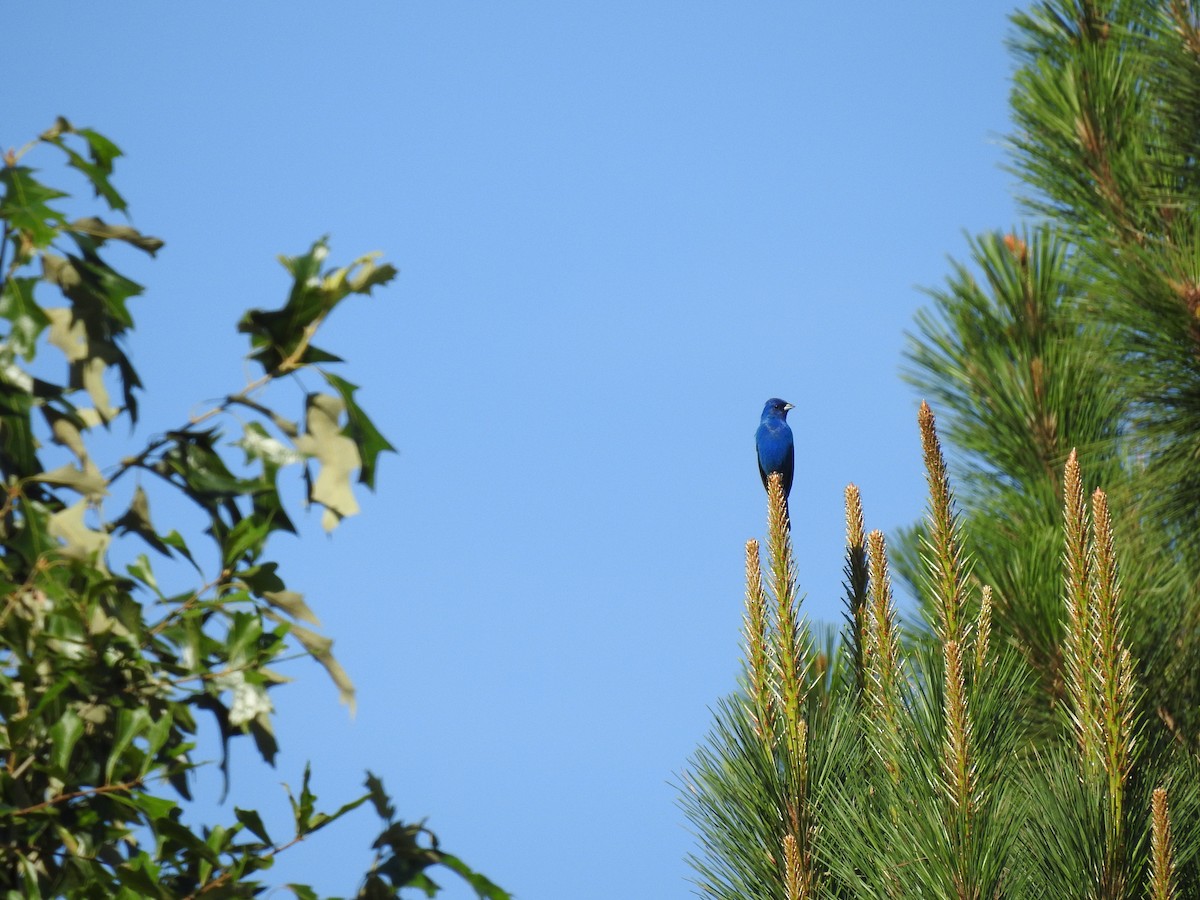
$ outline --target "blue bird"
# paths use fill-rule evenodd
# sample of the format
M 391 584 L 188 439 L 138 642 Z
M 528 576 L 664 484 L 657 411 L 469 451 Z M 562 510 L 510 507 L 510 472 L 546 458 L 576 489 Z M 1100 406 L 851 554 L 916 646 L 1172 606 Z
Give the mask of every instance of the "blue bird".
M 781 474 L 786 513 L 788 497 L 792 486 L 794 469 L 794 451 L 793 434 L 786 420 L 787 412 L 795 406 L 777 398 L 772 398 L 766 402 L 756 434 L 756 447 L 759 470 L 765 488 L 768 482 L 768 476 L 773 473 Z

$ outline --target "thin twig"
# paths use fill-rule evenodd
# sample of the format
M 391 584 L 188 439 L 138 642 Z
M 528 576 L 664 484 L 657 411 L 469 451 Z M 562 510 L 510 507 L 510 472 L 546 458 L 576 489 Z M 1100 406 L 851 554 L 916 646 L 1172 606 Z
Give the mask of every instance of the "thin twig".
M 197 891 L 186 896 L 183 900 L 192 900 L 222 886 L 232 878 L 234 874 L 233 869 L 226 869 L 216 878 L 206 883 Z M 305 839 L 305 835 L 296 835 L 291 841 L 273 848 L 260 855 L 258 859 L 272 859 L 280 853 L 301 842 Z
M 143 781 L 142 776 L 131 781 L 113 785 L 103 785 L 98 787 L 83 789 L 65 794 L 59 795 L 49 800 L 9 813 L 9 817 L 17 817 L 30 814 L 80 797 L 91 796 L 120 792 L 128 792 L 142 785 Z
M 186 425 L 169 433 L 174 434 L 185 433 L 236 404 L 244 405 L 258 409 L 263 409 L 251 400 L 252 395 L 273 381 L 302 367 L 300 360 L 325 317 L 326 313 L 322 312 L 306 328 L 295 348 L 273 371 L 264 374 L 237 393 L 229 395 L 218 405 L 197 416 L 192 417 Z M 145 468 L 146 462 L 152 454 L 171 442 L 171 438 L 164 436 L 153 441 L 136 456 L 124 459 L 107 481 L 110 486 L 132 468 Z

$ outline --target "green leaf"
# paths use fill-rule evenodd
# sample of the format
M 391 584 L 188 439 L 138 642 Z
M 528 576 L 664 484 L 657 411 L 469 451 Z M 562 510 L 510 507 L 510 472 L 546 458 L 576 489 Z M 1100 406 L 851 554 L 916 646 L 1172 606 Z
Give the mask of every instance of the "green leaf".
M 228 659 L 235 664 L 243 662 L 254 658 L 254 648 L 258 646 L 259 639 L 262 634 L 262 623 L 258 616 L 251 612 L 233 612 L 226 640 L 226 654 Z
M 161 536 L 162 542 L 175 550 L 190 562 L 200 572 L 199 566 L 193 558 L 183 538 L 175 529 L 167 534 Z
M 328 821 L 330 822 L 338 820 L 350 812 L 359 808 L 371 798 L 370 794 L 364 794 L 364 795 L 344 804 L 333 813 L 328 816 Z
M 21 478 L 38 473 L 42 468 L 37 458 L 36 451 L 37 444 L 32 431 L 31 416 L 33 397 L 24 392 L 11 390 L 0 390 L 0 468 L 5 476 Z
M 378 815 L 387 822 L 391 822 L 395 815 L 395 809 L 381 779 L 368 770 L 365 784 L 368 789 L 371 801 Z
M 385 451 L 395 452 L 395 447 L 388 442 L 354 399 L 354 393 L 358 390 L 357 386 L 327 371 L 321 371 L 330 386 L 336 390 L 341 398 L 346 411 L 348 420 L 345 432 L 355 443 L 361 456 L 362 462 L 358 481 L 374 490 L 376 462 L 378 455 Z
M 45 310 L 51 321 L 50 341 L 62 348 L 71 364 L 71 388 L 87 388 L 102 419 L 107 422 L 116 413 L 110 410 L 103 378 L 106 367 L 115 366 L 120 376 L 125 405 L 132 419 L 136 421 L 137 405 L 134 391 L 142 386 L 132 363 L 116 341 L 133 323 L 125 301 L 142 292 L 142 286 L 119 274 L 105 263 L 96 252 L 99 242 L 79 232 L 70 232 L 81 253 L 63 258 L 51 253 L 43 253 L 43 280 L 57 286 L 71 302 L 70 310 Z
M 286 589 L 286 585 L 277 573 L 279 563 L 267 562 L 242 570 L 239 574 L 240 580 L 247 585 L 256 596 L 261 596 L 267 591 L 282 591 Z
M 230 531 L 223 543 L 223 565 L 227 568 L 234 567 L 241 561 L 252 562 L 260 555 L 265 541 L 271 530 L 271 523 L 256 515 L 250 515 L 238 522 Z
M 85 175 L 94 189 L 96 196 L 103 197 L 110 207 L 117 211 L 125 210 L 127 204 L 109 181 L 115 159 L 123 154 L 111 140 L 89 128 L 76 129 L 63 117 L 58 117 L 54 126 L 39 137 L 42 141 L 56 146 L 67 155 L 69 164 Z M 84 139 L 90 159 L 86 159 L 66 143 L 63 135 L 74 135 Z
M 143 816 L 152 827 L 157 826 L 158 821 L 168 817 L 178 808 L 177 804 L 169 799 L 142 792 L 136 795 L 136 802 Z
M 50 729 L 51 762 L 61 777 L 65 777 L 69 770 L 71 756 L 78 741 L 85 731 L 84 724 L 74 709 L 67 708 Z
M 117 868 L 115 874 L 122 886 L 131 889 L 136 892 L 136 896 L 148 898 L 153 897 L 161 898 L 165 896 L 163 887 L 158 880 L 158 867 L 153 864 L 148 854 L 144 852 Z
M 512 895 L 502 889 L 484 876 L 474 871 L 464 864 L 459 858 L 449 854 L 442 853 L 439 862 L 446 867 L 460 875 L 475 891 L 478 897 L 488 900 L 511 900 Z
M 147 772 L 148 770 L 149 762 L 166 744 L 170 737 L 174 723 L 174 719 L 170 706 L 159 713 L 158 718 L 153 720 L 146 732 L 147 748 Z M 142 774 L 146 774 L 145 770 Z
M 293 813 L 296 835 L 300 836 L 307 834 L 316 799 L 315 795 L 310 791 L 311 769 L 311 763 L 306 763 L 303 775 L 300 797 L 296 798 L 288 787 L 288 794 Z
M 216 854 L 220 854 L 228 849 L 233 840 L 234 836 L 230 829 L 218 824 L 212 827 L 205 839 L 207 846 Z
M 317 812 L 309 819 L 309 833 L 312 833 L 336 821 L 365 803 L 369 798 L 369 793 L 344 804 L 331 814 Z
M 127 203 L 111 183 L 108 177 L 112 169 L 111 165 L 107 167 L 88 160 L 64 143 L 59 141 L 58 145 L 68 157 L 69 165 L 83 173 L 92 185 L 96 196 L 103 197 L 111 209 L 115 211 L 124 211 L 127 207 Z
M 8 221 L 14 229 L 24 234 L 32 246 L 39 249 L 48 246 L 54 239 L 66 220 L 62 213 L 48 205 L 49 201 L 67 197 L 65 193 L 46 187 L 33 178 L 34 170 L 20 166 L 1 166 L 0 171 L 0 185 L 3 189 L 3 194 L 0 198 L 0 217 Z
M 112 172 L 112 162 L 118 157 L 123 155 L 122 151 L 111 140 L 89 128 L 76 129 L 76 133 L 85 138 L 88 144 L 93 160 L 107 172 Z
M 421 823 L 394 822 L 387 827 L 373 843 L 373 848 L 378 850 L 386 848 L 389 852 L 378 867 L 379 871 L 387 875 L 396 887 L 419 886 L 424 869 L 441 861 L 436 839 Z M 427 835 L 433 843 L 432 847 L 422 846 L 420 839 L 422 835 Z
M 153 573 L 149 559 L 144 553 L 138 555 L 133 563 L 127 564 L 126 570 L 133 578 L 149 587 L 159 598 L 163 597 Z
M 133 709 L 123 708 L 118 713 L 113 742 L 105 766 L 105 778 L 107 783 L 112 783 L 114 774 L 123 754 L 135 738 L 145 730 L 151 723 L 149 711 L 144 707 L 138 707 Z
M 288 368 L 338 359 L 310 345 L 312 333 L 324 317 L 343 299 L 351 293 L 369 294 L 373 287 L 387 282 L 397 274 L 393 266 L 376 264 L 377 253 L 365 255 L 349 266 L 322 274 L 321 264 L 328 255 L 327 241 L 323 238 L 313 244 L 308 253 L 297 257 L 281 257 L 281 261 L 294 280 L 287 302 L 278 311 L 251 310 L 240 320 L 239 330 L 251 336 L 252 356 L 270 374 L 276 374 L 286 364 Z
M 51 323 L 35 299 L 34 292 L 38 279 L 29 277 L 25 278 L 11 277 L 3 281 L 3 289 L 0 293 L 0 315 L 12 324 L 5 340 L 14 353 L 29 361 L 34 359 L 39 335 Z
M 203 432 L 176 432 L 168 435 L 177 442 L 174 448 L 164 457 L 176 472 L 181 475 L 189 487 L 198 492 L 217 497 L 232 497 L 249 493 L 261 486 L 261 482 L 237 478 L 229 470 L 214 448 L 214 443 L 220 432 L 211 430 Z
M 279 747 L 272 728 L 269 716 L 265 713 L 261 713 L 248 723 L 250 734 L 261 757 L 267 764 L 274 766 L 275 758 L 279 751 Z
M 71 387 L 86 389 L 101 419 L 106 422 L 115 417 L 118 411 L 111 405 L 108 392 L 104 382 L 104 374 L 111 360 L 115 359 L 115 345 L 106 345 L 103 341 L 93 342 L 90 337 L 84 320 L 76 316 L 71 309 L 56 307 L 46 309 L 45 313 L 50 321 L 49 342 L 61 350 L 71 367 Z
M 170 551 L 166 542 L 159 537 L 151 523 L 148 496 L 142 486 L 138 485 L 135 489 L 129 508 L 122 516 L 111 523 L 113 528 L 120 534 L 135 533 L 160 554 L 170 557 Z
M 36 720 L 43 712 L 63 691 L 72 686 L 72 680 L 70 676 L 65 676 L 56 680 L 54 684 L 42 693 L 33 711 L 25 720 Z M 13 728 L 15 723 L 10 723 L 8 727 Z
M 234 809 L 235 815 L 238 821 L 256 836 L 266 844 L 273 845 L 273 842 L 268 833 L 262 821 L 259 813 L 254 810 L 247 810 L 236 807 Z
M 314 244 L 308 253 L 298 257 L 281 257 L 281 261 L 295 279 L 286 303 L 277 310 L 249 310 L 238 325 L 239 331 L 251 335 L 251 344 L 255 351 L 251 356 L 262 364 L 266 372 L 274 373 L 301 348 L 301 342 L 311 340 L 310 328 L 328 310 L 320 288 L 320 264 L 328 252 L 326 241 L 322 239 Z
M 143 293 L 143 286 L 112 269 L 96 252 L 101 243 L 83 232 L 71 231 L 70 235 L 81 250 L 82 255 L 69 254 L 65 259 L 50 253 L 43 256 L 44 280 L 57 285 L 72 302 L 73 317 L 84 320 L 90 340 L 107 346 L 134 323 L 126 305 L 128 300 Z
M 212 850 L 207 843 L 177 818 L 173 817 L 158 817 L 155 823 L 156 830 L 162 835 L 178 843 L 186 849 L 188 853 L 194 855 L 207 862 L 211 866 L 219 865 L 219 858 Z

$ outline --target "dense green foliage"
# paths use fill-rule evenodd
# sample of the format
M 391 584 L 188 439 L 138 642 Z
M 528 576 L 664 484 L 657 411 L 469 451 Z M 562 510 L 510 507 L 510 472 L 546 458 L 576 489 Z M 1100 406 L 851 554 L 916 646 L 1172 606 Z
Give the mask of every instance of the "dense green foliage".
M 943 411 L 946 438 L 956 452 L 968 529 L 975 542 L 975 576 L 997 591 L 997 623 L 1023 650 L 1050 702 L 1062 692 L 1058 647 L 1062 624 L 1055 523 L 1062 496 L 1059 472 L 1074 447 L 1089 477 L 1111 494 L 1119 523 L 1131 645 L 1148 710 L 1186 742 L 1200 738 L 1200 604 L 1195 603 L 1200 579 L 1200 480 L 1195 463 L 1200 446 L 1200 186 L 1197 176 L 1200 52 L 1195 10 L 1187 3 L 1039 4 L 1016 17 L 1012 45 L 1019 63 L 1011 96 L 1017 130 L 1011 141 L 1014 169 L 1022 176 L 1026 203 L 1044 222 L 1032 232 L 984 235 L 972 242 L 972 265 L 957 265 L 945 288 L 932 291 L 934 307 L 919 317 L 910 352 L 912 382 Z M 911 538 L 904 553 L 906 574 L 912 575 L 916 544 Z
M 929 410 L 920 419 L 931 495 L 928 516 L 899 542 L 898 568 L 918 598 L 919 621 L 900 626 L 893 606 L 883 537 L 865 535 L 856 491 L 848 504 L 847 634 L 824 666 L 804 625 L 794 626 L 798 596 L 773 515 L 767 589 L 756 583 L 757 555 L 748 578 L 745 680 L 719 710 L 716 726 L 685 779 L 683 803 L 701 839 L 695 863 L 702 897 L 1157 898 L 1200 896 L 1200 527 L 1200 98 L 1200 12 L 1184 0 L 1047 0 L 1015 15 L 1012 160 L 1034 221 L 1021 229 L 978 236 L 916 322 L 907 375 L 939 413 L 951 460 L 946 464 Z
M 93 436 L 121 421 L 137 424 L 140 379 L 124 344 L 136 327 L 130 303 L 143 289 L 108 263 L 114 243 L 155 255 L 163 242 L 95 216 L 70 219 L 62 210 L 80 203 L 44 183 L 25 158 L 64 153 L 67 165 L 85 177 L 111 214 L 127 207 L 110 178 L 120 150 L 102 135 L 61 120 L 28 146 L 6 153 L 0 174 L 0 435 L 0 595 L 0 891 L 6 897 L 249 897 L 266 889 L 260 878 L 279 853 L 366 803 L 382 818 L 374 866 L 363 876 L 358 897 L 394 897 L 406 885 L 432 896 L 439 890 L 426 871 L 438 864 L 464 877 L 480 897 L 498 900 L 509 895 L 444 851 L 424 826 L 399 821 L 380 780 L 368 772 L 365 793 L 330 813 L 318 812 L 307 769 L 291 801 L 295 831 L 282 840 L 268 834 L 258 811 L 233 807 L 231 821 L 194 830 L 183 822 L 202 721 L 221 739 L 227 791 L 229 742 L 249 738 L 269 764 L 277 756 L 270 692 L 286 679 L 273 666 L 298 649 L 323 665 L 349 704 L 354 690 L 302 596 L 288 587 L 266 552 L 273 532 L 295 530 L 277 488 L 286 468 L 302 475 L 328 531 L 357 510 L 354 481 L 373 488 L 378 456 L 391 448 L 357 403 L 354 386 L 329 368 L 340 360 L 312 343 L 321 325 L 342 301 L 388 283 L 396 270 L 371 254 L 340 268 L 326 268 L 326 242 L 283 262 L 292 284 L 280 309 L 248 311 L 239 324 L 262 375 L 207 410 L 104 461 L 92 455 Z M 321 379 L 328 391 L 291 396 L 302 417 L 294 422 L 269 387 L 296 385 L 299 371 Z M 183 534 L 151 517 L 154 508 L 198 510 L 206 524 L 202 535 Z M 316 897 L 308 886 L 289 885 L 297 897 Z

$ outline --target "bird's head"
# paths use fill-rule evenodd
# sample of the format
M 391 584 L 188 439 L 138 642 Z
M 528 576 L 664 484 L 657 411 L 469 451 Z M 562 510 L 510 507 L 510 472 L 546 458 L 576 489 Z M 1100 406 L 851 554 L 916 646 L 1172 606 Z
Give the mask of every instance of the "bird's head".
M 766 402 L 763 412 L 763 417 L 773 416 L 785 419 L 788 411 L 794 408 L 794 405 L 778 398 L 772 398 Z

